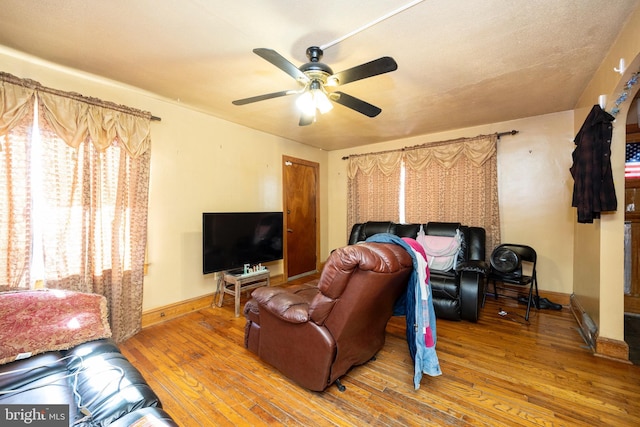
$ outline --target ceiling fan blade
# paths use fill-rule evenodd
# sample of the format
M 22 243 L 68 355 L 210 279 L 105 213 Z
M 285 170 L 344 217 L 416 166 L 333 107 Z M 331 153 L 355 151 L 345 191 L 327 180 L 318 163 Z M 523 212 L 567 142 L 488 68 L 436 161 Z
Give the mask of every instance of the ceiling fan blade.
M 306 126 L 312 124 L 315 120 L 315 116 L 313 115 L 309 115 L 302 113 L 304 114 L 301 114 L 299 122 L 299 126 Z
M 386 73 L 388 72 L 395 71 L 398 67 L 394 59 L 390 57 L 383 57 L 360 65 L 334 74 L 333 76 L 329 77 L 329 81 L 336 77 L 338 85 L 344 85 L 351 82 Z
M 242 99 L 231 101 L 235 105 L 243 105 L 251 103 L 265 100 L 279 97 L 286 96 L 291 94 L 298 93 L 298 91 L 288 90 L 266 94 L 261 95 Z
M 265 48 L 257 48 L 252 50 L 256 54 L 282 70 L 294 78 L 294 79 L 306 82 L 310 79 L 293 64 L 274 50 Z
M 342 92 L 336 91 L 331 94 L 330 98 L 335 102 L 344 106 L 352 109 L 365 115 L 369 117 L 374 117 L 378 115 L 382 110 L 375 106 L 364 101 Z

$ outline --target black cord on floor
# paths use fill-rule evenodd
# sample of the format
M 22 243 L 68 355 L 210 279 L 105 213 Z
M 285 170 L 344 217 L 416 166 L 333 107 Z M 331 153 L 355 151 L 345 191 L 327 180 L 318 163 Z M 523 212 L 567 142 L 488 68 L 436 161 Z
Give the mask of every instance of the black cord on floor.
M 510 313 L 500 308 L 498 312 L 498 314 L 500 317 L 508 319 L 517 323 L 525 325 L 529 325 L 530 324 L 529 320 L 526 320 L 525 317 L 518 313 Z M 532 310 L 530 313 L 530 318 L 531 316 Z

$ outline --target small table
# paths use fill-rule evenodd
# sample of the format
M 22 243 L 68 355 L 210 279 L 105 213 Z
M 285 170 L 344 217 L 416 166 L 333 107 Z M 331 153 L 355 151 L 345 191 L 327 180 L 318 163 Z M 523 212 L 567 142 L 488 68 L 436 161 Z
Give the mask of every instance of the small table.
M 235 317 L 239 317 L 240 305 L 240 295 L 243 291 L 247 291 L 253 289 L 263 286 L 270 286 L 270 276 L 268 268 L 260 271 L 243 274 L 232 274 L 227 272 L 223 274 L 223 282 L 222 287 L 219 291 L 218 307 L 222 307 L 224 295 L 227 294 L 234 296 L 235 300 Z

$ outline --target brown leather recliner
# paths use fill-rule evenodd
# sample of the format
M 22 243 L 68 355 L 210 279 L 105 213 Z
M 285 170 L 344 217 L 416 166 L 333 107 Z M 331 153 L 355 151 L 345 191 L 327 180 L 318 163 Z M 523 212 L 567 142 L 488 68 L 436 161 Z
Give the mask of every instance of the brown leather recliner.
M 411 255 L 399 245 L 384 243 L 362 243 L 337 249 L 329 256 L 316 286 L 308 285 L 286 287 L 263 287 L 254 291 L 244 310 L 247 321 L 245 329 L 245 346 L 266 362 L 300 385 L 310 390 L 321 391 L 335 382 L 342 391 L 339 380 L 351 367 L 368 362 L 384 346 L 386 325 L 393 313 L 394 303 L 405 290 L 413 268 Z

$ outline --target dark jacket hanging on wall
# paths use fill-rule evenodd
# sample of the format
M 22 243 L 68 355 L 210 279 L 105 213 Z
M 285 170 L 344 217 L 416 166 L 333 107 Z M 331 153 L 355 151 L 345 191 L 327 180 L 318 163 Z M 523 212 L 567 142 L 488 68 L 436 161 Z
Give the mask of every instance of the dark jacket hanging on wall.
M 617 207 L 617 201 L 612 174 L 610 157 L 611 153 L 612 124 L 614 117 L 605 111 L 598 105 L 594 105 L 574 140 L 576 147 L 573 152 L 573 164 L 570 169 L 574 182 L 572 206 L 577 208 L 578 223 L 592 223 L 594 218 L 600 218 L 600 212 L 615 211 Z

